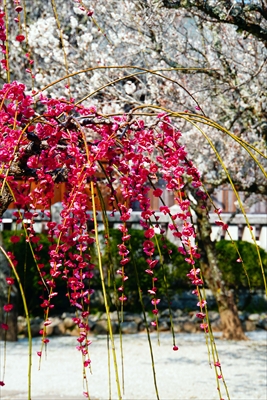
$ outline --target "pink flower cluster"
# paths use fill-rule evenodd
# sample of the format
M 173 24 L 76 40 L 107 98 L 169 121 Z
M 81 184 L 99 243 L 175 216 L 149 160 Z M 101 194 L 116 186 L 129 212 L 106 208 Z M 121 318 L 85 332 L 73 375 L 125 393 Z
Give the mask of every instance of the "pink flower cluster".
M 144 121 L 135 119 L 129 122 L 127 116 L 118 116 L 104 120 L 97 113 L 94 107 L 87 108 L 81 105 L 75 105 L 74 100 L 56 99 L 48 98 L 41 94 L 33 107 L 34 97 L 25 94 L 25 86 L 17 82 L 13 82 L 4 86 L 0 92 L 0 156 L 2 163 L 1 185 L 8 184 L 14 194 L 17 210 L 14 214 L 20 224 L 25 217 L 28 222 L 25 226 L 28 241 L 32 244 L 37 262 L 41 285 L 45 287 L 40 305 L 44 312 L 44 326 L 40 333 L 44 344 L 49 342 L 46 332 L 49 325 L 49 311 L 54 307 L 53 300 L 58 295 L 57 284 L 59 279 L 66 281 L 66 289 L 70 304 L 76 308 L 78 315 L 75 321 L 80 331 L 77 349 L 82 353 L 85 367 L 90 365 L 91 361 L 88 356 L 89 334 L 88 316 L 90 312 L 90 296 L 94 292 L 90 282 L 94 275 L 95 266 L 92 260 L 91 249 L 95 242 L 95 227 L 88 229 L 92 224 L 92 186 L 97 191 L 104 173 L 105 190 L 108 190 L 109 204 L 113 216 L 115 211 L 120 213 L 122 241 L 118 246 L 118 252 L 121 258 L 117 274 L 121 276 L 118 299 L 122 304 L 127 301 L 124 285 L 128 278 L 125 270 L 131 261 L 128 243 L 130 236 L 126 225 L 131 217 L 131 206 L 133 202 L 139 202 L 142 218 L 140 222 L 144 229 L 143 250 L 147 257 L 147 269 L 143 272 L 151 276 L 151 288 L 148 290 L 156 319 L 151 325 L 157 326 L 158 306 L 160 299 L 157 295 L 157 270 L 159 263 L 155 256 L 155 228 L 164 233 L 160 223 L 160 216 L 152 209 L 148 194 L 150 190 L 160 202 L 159 212 L 170 217 L 170 230 L 181 242 L 179 249 L 192 269 L 187 276 L 196 287 L 203 284 L 198 275 L 199 271 L 194 268 L 195 260 L 200 257 L 194 244 L 195 234 L 191 221 L 190 202 L 184 192 L 185 181 L 187 178 L 198 191 L 200 197 L 204 199 L 205 195 L 201 190 L 200 176 L 197 170 L 187 158 L 185 148 L 178 142 L 182 134 L 173 125 L 169 117 L 163 114 L 159 115 L 154 129 L 146 126 Z M 63 181 L 65 185 L 65 192 L 62 204 L 61 221 L 57 223 L 51 220 L 47 224 L 48 235 L 51 243 L 49 251 L 49 267 L 40 263 L 38 252 L 42 247 L 38 243 L 39 239 L 34 229 L 34 220 L 38 209 L 51 218 L 49 210 L 55 189 Z M 166 190 L 173 192 L 180 211 L 173 215 L 162 199 L 163 190 L 156 185 L 160 177 L 165 182 Z M 206 315 L 201 311 L 205 305 L 199 298 L 200 313 L 196 314 L 203 321 Z M 20 236 L 14 236 L 10 239 L 15 243 L 20 240 Z M 6 303 L 5 312 L 11 311 L 11 305 Z M 42 109 L 42 115 L 36 114 L 35 110 Z M 12 278 L 7 278 L 7 283 L 12 284 Z M 174 351 L 179 348 L 175 344 Z M 203 322 L 203 329 L 207 329 Z

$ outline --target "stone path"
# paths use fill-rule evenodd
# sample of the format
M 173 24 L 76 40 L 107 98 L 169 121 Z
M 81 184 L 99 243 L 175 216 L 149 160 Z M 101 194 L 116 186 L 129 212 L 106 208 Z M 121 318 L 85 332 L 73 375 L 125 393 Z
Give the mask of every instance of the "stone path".
M 177 334 L 177 343 L 179 351 L 173 352 L 170 333 L 161 335 L 161 343 L 158 347 L 156 335 L 152 335 L 159 393 L 161 400 L 219 400 L 216 385 L 214 369 L 209 367 L 206 347 L 203 336 L 199 334 L 186 335 L 182 334 Z M 33 346 L 32 400 L 75 400 L 83 399 L 81 355 L 75 348 L 77 343 L 75 337 L 62 337 L 60 338 L 51 338 L 47 351 L 47 359 L 43 359 L 40 372 L 38 369 L 38 358 L 35 352 L 39 350 L 39 340 L 34 339 Z M 217 345 L 224 374 L 232 400 L 267 400 L 267 353 L 266 349 L 267 337 L 267 331 L 260 331 L 251 333 L 253 339 L 247 342 L 225 342 L 217 339 Z M 145 334 L 124 335 L 125 394 L 123 400 L 156 400 L 148 346 Z M 0 400 L 27 400 L 27 340 L 22 340 L 17 343 L 7 343 L 6 385 L 1 390 Z M 92 360 L 92 370 L 93 374 L 88 376 L 91 399 L 109 400 L 108 385 L 107 360 L 106 338 L 103 336 L 93 337 L 93 342 L 90 348 L 90 356 Z M 118 399 L 113 375 L 111 400 Z M 3 367 L 3 346 L 1 346 L 1 371 Z M 116 337 L 117 356 L 119 360 L 119 341 Z M 223 399 L 228 399 L 223 392 Z

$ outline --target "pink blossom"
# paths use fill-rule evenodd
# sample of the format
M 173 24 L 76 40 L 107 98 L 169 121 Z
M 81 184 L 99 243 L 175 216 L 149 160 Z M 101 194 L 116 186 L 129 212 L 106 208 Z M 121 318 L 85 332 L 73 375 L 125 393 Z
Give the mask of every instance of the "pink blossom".
M 160 189 L 158 188 L 153 191 L 153 195 L 156 197 L 160 197 L 162 195 L 163 191 Z
M 191 258 L 185 258 L 185 261 L 190 264 L 193 265 L 195 264 L 195 261 Z
M 150 218 L 153 214 L 154 213 L 150 210 L 145 210 L 147 211 L 142 211 L 141 213 L 141 217 L 146 220 Z
M 148 259 L 149 260 L 146 260 L 149 265 L 149 266 L 151 269 L 155 268 L 155 267 L 158 263 L 160 261 L 156 260 L 152 260 Z
M 84 367 L 86 367 L 90 365 L 91 364 L 91 360 L 89 359 L 88 359 L 84 361 Z
M 13 308 L 14 306 L 11 304 L 7 304 L 3 306 L 4 311 L 6 312 L 10 312 Z
M 180 246 L 178 249 L 178 250 L 181 254 L 186 255 L 186 252 L 184 248 Z
M 228 229 L 228 225 L 222 221 L 220 220 L 216 220 L 215 223 L 217 226 L 221 226 L 223 230 L 227 230 Z
M 83 318 L 87 318 L 85 317 L 89 316 L 90 312 L 89 314 L 89 311 L 83 311 L 82 314 L 81 314 Z
M 198 306 L 202 308 L 207 304 L 207 301 L 206 300 L 202 300 L 198 302 L 197 305 Z
M 200 328 L 204 330 L 206 332 L 208 332 L 208 324 L 206 323 L 201 323 L 200 326 Z
M 24 41 L 25 40 L 25 36 L 23 35 L 17 35 L 16 38 L 17 41 L 20 42 Z
M 126 241 L 130 240 L 131 236 L 129 233 L 128 235 L 124 235 L 122 238 L 122 241 Z
M 196 317 L 200 319 L 204 319 L 206 316 L 206 314 L 201 312 L 197 313 L 196 312 Z
M 154 237 L 155 236 L 155 232 L 153 228 L 149 228 L 149 229 L 145 231 L 144 236 L 148 239 L 150 239 Z
M 166 215 L 166 214 L 170 214 L 170 210 L 169 207 L 165 206 L 160 206 L 159 209 L 162 213 Z
M 155 246 L 153 242 L 149 240 L 145 240 L 147 241 L 144 241 L 143 245 L 143 249 L 145 253 L 149 256 L 152 256 L 154 252 L 155 248 Z
M 8 285 L 13 285 L 14 283 L 14 278 L 10 277 L 6 277 L 6 281 Z
M 195 279 L 191 281 L 193 285 L 198 286 L 200 286 L 204 284 L 203 280 L 199 279 Z
M 21 237 L 16 235 L 14 235 L 10 237 L 10 238 L 11 243 L 15 243 L 14 244 L 20 241 Z
M 128 257 L 125 258 L 120 261 L 120 264 L 124 266 L 125 265 L 130 262 L 130 258 L 126 258 Z

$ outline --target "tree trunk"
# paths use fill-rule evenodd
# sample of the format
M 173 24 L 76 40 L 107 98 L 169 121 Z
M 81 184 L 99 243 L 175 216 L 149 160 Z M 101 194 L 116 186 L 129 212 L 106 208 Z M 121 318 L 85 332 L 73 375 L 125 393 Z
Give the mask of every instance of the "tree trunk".
M 212 292 L 217 302 L 219 312 L 221 320 L 223 334 L 222 338 L 230 340 L 248 340 L 244 333 L 240 319 L 239 319 L 237 307 L 235 303 L 233 291 L 227 289 L 223 280 L 221 272 L 218 267 L 215 244 L 211 239 L 210 235 L 211 233 L 211 227 L 206 209 L 201 207 L 199 203 L 194 209 L 197 216 L 197 233 L 198 245 L 201 254 L 200 263 L 204 279 L 207 285 Z

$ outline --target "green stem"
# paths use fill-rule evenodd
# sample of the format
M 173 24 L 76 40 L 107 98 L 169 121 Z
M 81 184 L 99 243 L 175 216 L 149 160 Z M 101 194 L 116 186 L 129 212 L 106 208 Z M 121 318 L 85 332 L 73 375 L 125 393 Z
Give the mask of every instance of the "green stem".
M 118 395 L 119 400 L 123 399 L 122 398 L 119 379 L 118 368 L 116 356 L 115 345 L 110 316 L 109 305 L 108 305 L 106 289 L 104 280 L 104 276 L 102 263 L 102 259 L 101 255 L 99 238 L 98 233 L 96 213 L 96 208 L 94 194 L 95 190 L 94 189 L 94 184 L 91 180 L 91 187 L 92 203 L 94 223 L 95 237 L 95 241 L 97 249 L 98 260 L 102 289 L 104 298 L 104 302 L 107 316 L 108 329 L 110 337 L 113 357 L 115 373 Z
M 30 318 L 29 316 L 27 304 L 24 291 L 22 286 L 21 281 L 14 265 L 11 259 L 7 254 L 3 248 L 4 247 L 0 246 L 0 249 L 7 259 L 11 266 L 16 279 L 18 283 L 22 298 L 27 324 L 28 338 L 28 349 L 29 347 L 28 356 L 28 400 L 31 400 L 31 377 L 32 357 L 32 338 L 31 333 Z
M 136 282 L 138 289 L 139 299 L 142 309 L 147 335 L 150 352 L 151 361 L 153 376 L 154 384 L 157 400 L 160 400 L 158 390 L 156 376 L 155 364 L 154 359 L 153 350 L 151 340 L 148 323 L 147 321 L 145 309 L 143 301 L 139 278 L 137 268 L 135 262 L 133 258 L 134 271 L 135 271 Z

